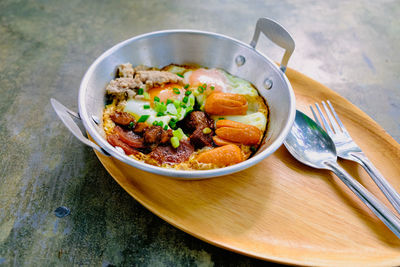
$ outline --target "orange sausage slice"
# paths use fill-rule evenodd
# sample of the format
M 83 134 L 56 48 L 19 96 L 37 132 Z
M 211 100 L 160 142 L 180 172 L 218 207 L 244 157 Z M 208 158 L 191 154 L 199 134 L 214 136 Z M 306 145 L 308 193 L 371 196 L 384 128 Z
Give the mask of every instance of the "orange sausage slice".
M 255 126 L 242 123 L 229 120 L 219 120 L 216 124 L 217 129 L 215 132 L 219 138 L 229 141 L 246 145 L 254 145 L 258 144 L 263 133 Z
M 246 99 L 243 95 L 228 93 L 214 92 L 206 98 L 205 106 L 205 110 L 208 114 L 217 115 L 245 115 L 248 108 L 248 104 Z
M 210 163 L 214 164 L 218 166 L 226 166 L 238 163 L 244 161 L 243 156 L 239 147 L 235 145 L 231 144 L 230 144 L 200 153 L 197 157 L 197 161 L 203 163 Z
M 235 143 L 225 140 L 217 136 L 213 136 L 212 138 L 214 142 L 217 146 L 222 146 L 231 144 L 235 144 Z

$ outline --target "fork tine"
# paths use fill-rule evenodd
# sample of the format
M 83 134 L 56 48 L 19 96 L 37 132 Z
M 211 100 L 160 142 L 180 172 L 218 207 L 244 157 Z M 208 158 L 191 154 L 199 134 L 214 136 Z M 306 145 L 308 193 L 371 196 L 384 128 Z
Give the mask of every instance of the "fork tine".
M 311 104 L 310 107 L 310 108 L 313 114 L 314 119 L 317 124 L 322 128 L 323 127 L 320 122 L 317 115 L 316 114 Z
M 327 102 L 332 112 L 336 119 L 336 120 L 338 123 L 340 127 L 343 132 L 348 133 L 347 130 L 339 118 L 339 117 L 335 111 L 335 110 L 329 100 L 327 100 Z
M 322 112 L 322 111 L 319 106 L 318 103 L 315 103 L 315 105 L 321 118 L 323 124 L 328 134 L 334 134 L 334 133 L 331 128 L 325 117 Z
M 330 122 L 336 134 L 340 133 L 341 131 L 338 124 L 337 123 L 332 115 L 332 114 L 328 108 L 325 102 L 323 101 L 322 100 L 322 104 Z

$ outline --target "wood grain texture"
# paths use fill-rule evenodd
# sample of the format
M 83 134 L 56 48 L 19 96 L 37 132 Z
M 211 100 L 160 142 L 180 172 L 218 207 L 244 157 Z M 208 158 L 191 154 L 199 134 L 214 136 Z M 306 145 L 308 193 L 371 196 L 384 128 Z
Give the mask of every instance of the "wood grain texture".
M 305 166 L 295 160 L 282 145 L 278 151 L 257 165 L 236 174 L 202 181 L 183 181 L 171 179 L 141 171 L 116 160 L 96 153 L 105 167 L 118 183 L 132 196 L 152 212 L 178 228 L 211 244 L 254 257 L 262 259 L 293 264 L 334 266 L 341 265 L 400 265 L 400 241 L 343 183 L 329 171 L 317 170 Z M 339 95 L 328 88 L 297 72 L 289 69 L 287 75 L 295 91 L 298 109 L 311 116 L 307 105 L 329 99 L 350 133 L 370 159 L 396 189 L 400 191 L 400 145 L 377 124 L 363 112 Z M 340 161 L 342 166 L 372 193 L 389 206 L 383 195 L 363 169 L 355 163 Z

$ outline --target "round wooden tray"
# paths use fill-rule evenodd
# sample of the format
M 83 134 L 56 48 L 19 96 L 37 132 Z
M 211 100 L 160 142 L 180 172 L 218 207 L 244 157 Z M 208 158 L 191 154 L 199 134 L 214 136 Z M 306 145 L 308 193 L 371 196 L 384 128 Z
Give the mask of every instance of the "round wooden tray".
M 396 266 L 400 265 L 400 240 L 335 176 L 329 172 L 310 168 L 296 161 L 283 146 L 277 152 L 255 166 L 236 174 L 212 179 L 197 181 L 181 181 L 148 173 L 134 168 L 115 159 L 106 157 L 96 152 L 99 159 L 115 180 L 133 197 L 152 212 L 174 226 L 200 239 L 217 246 L 256 258 L 285 263 L 307 265 L 375 265 Z M 400 145 L 375 122 L 363 112 L 335 92 L 298 72 L 288 69 L 287 74 L 296 94 L 297 108 L 311 116 L 308 105 L 329 99 L 351 135 L 375 165 L 396 189 L 400 191 Z M 378 188 L 362 168 L 356 164 L 348 161 L 340 161 L 341 165 L 370 191 L 386 204 L 390 206 Z

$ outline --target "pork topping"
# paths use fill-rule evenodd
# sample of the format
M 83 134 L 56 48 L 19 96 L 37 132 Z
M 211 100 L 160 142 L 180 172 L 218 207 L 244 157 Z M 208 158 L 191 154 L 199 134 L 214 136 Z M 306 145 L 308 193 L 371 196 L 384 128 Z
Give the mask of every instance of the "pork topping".
M 160 163 L 174 164 L 183 162 L 189 159 L 190 155 L 194 152 L 194 148 L 189 141 L 185 140 L 181 140 L 180 143 L 179 148 L 178 146 L 175 150 L 172 146 L 158 146 L 148 155 Z
M 133 89 L 139 88 L 143 86 L 143 83 L 139 80 L 132 78 L 117 78 L 117 79 L 110 81 L 110 82 L 106 88 L 107 95 L 108 94 L 113 95 L 119 97 L 126 97 L 130 98 L 135 97 L 136 93 Z
M 115 123 L 120 125 L 127 126 L 131 124 L 131 122 L 134 124 L 136 120 L 135 119 L 132 115 L 126 112 L 116 112 L 110 115 L 111 120 L 115 122 Z
M 134 70 L 131 63 L 126 63 L 124 64 L 119 65 L 118 69 L 118 73 L 119 77 L 124 78 L 133 78 L 134 74 Z
M 107 140 L 111 145 L 121 147 L 124 151 L 126 155 L 129 155 L 138 153 L 138 151 L 131 147 L 127 144 L 125 143 L 121 140 L 120 139 L 118 134 L 112 134 L 107 136 Z
M 146 85 L 146 88 L 149 89 L 155 87 L 161 86 L 168 83 L 176 83 L 183 84 L 183 78 L 182 78 L 175 74 L 167 71 L 146 70 L 148 71 L 137 71 L 135 78 Z
M 172 133 L 173 132 L 164 130 L 161 126 L 151 126 L 145 130 L 143 135 L 145 143 L 151 145 L 157 145 L 161 143 L 167 143 L 172 135 Z
M 190 142 L 197 148 L 201 148 L 205 146 L 212 146 L 213 144 L 212 137 L 214 133 L 214 122 L 205 112 L 199 111 L 193 111 L 188 115 L 182 123 L 182 127 L 188 132 L 191 133 L 190 138 Z
M 156 87 L 161 86 L 168 83 L 174 83 L 183 84 L 183 78 L 182 78 L 175 74 L 167 71 L 149 70 L 149 68 L 142 65 L 132 68 L 132 65 L 128 63 L 122 64 L 118 67 L 118 72 L 120 77 L 113 80 L 107 85 L 106 90 L 107 94 L 113 95 L 121 98 L 126 97 L 131 98 L 135 96 L 137 92 L 133 89 L 137 89 L 141 88 L 147 90 Z
M 144 148 L 144 141 L 142 137 L 129 130 L 125 130 L 118 126 L 117 125 L 114 129 L 114 132 L 118 135 L 119 139 L 128 145 L 134 148 Z

